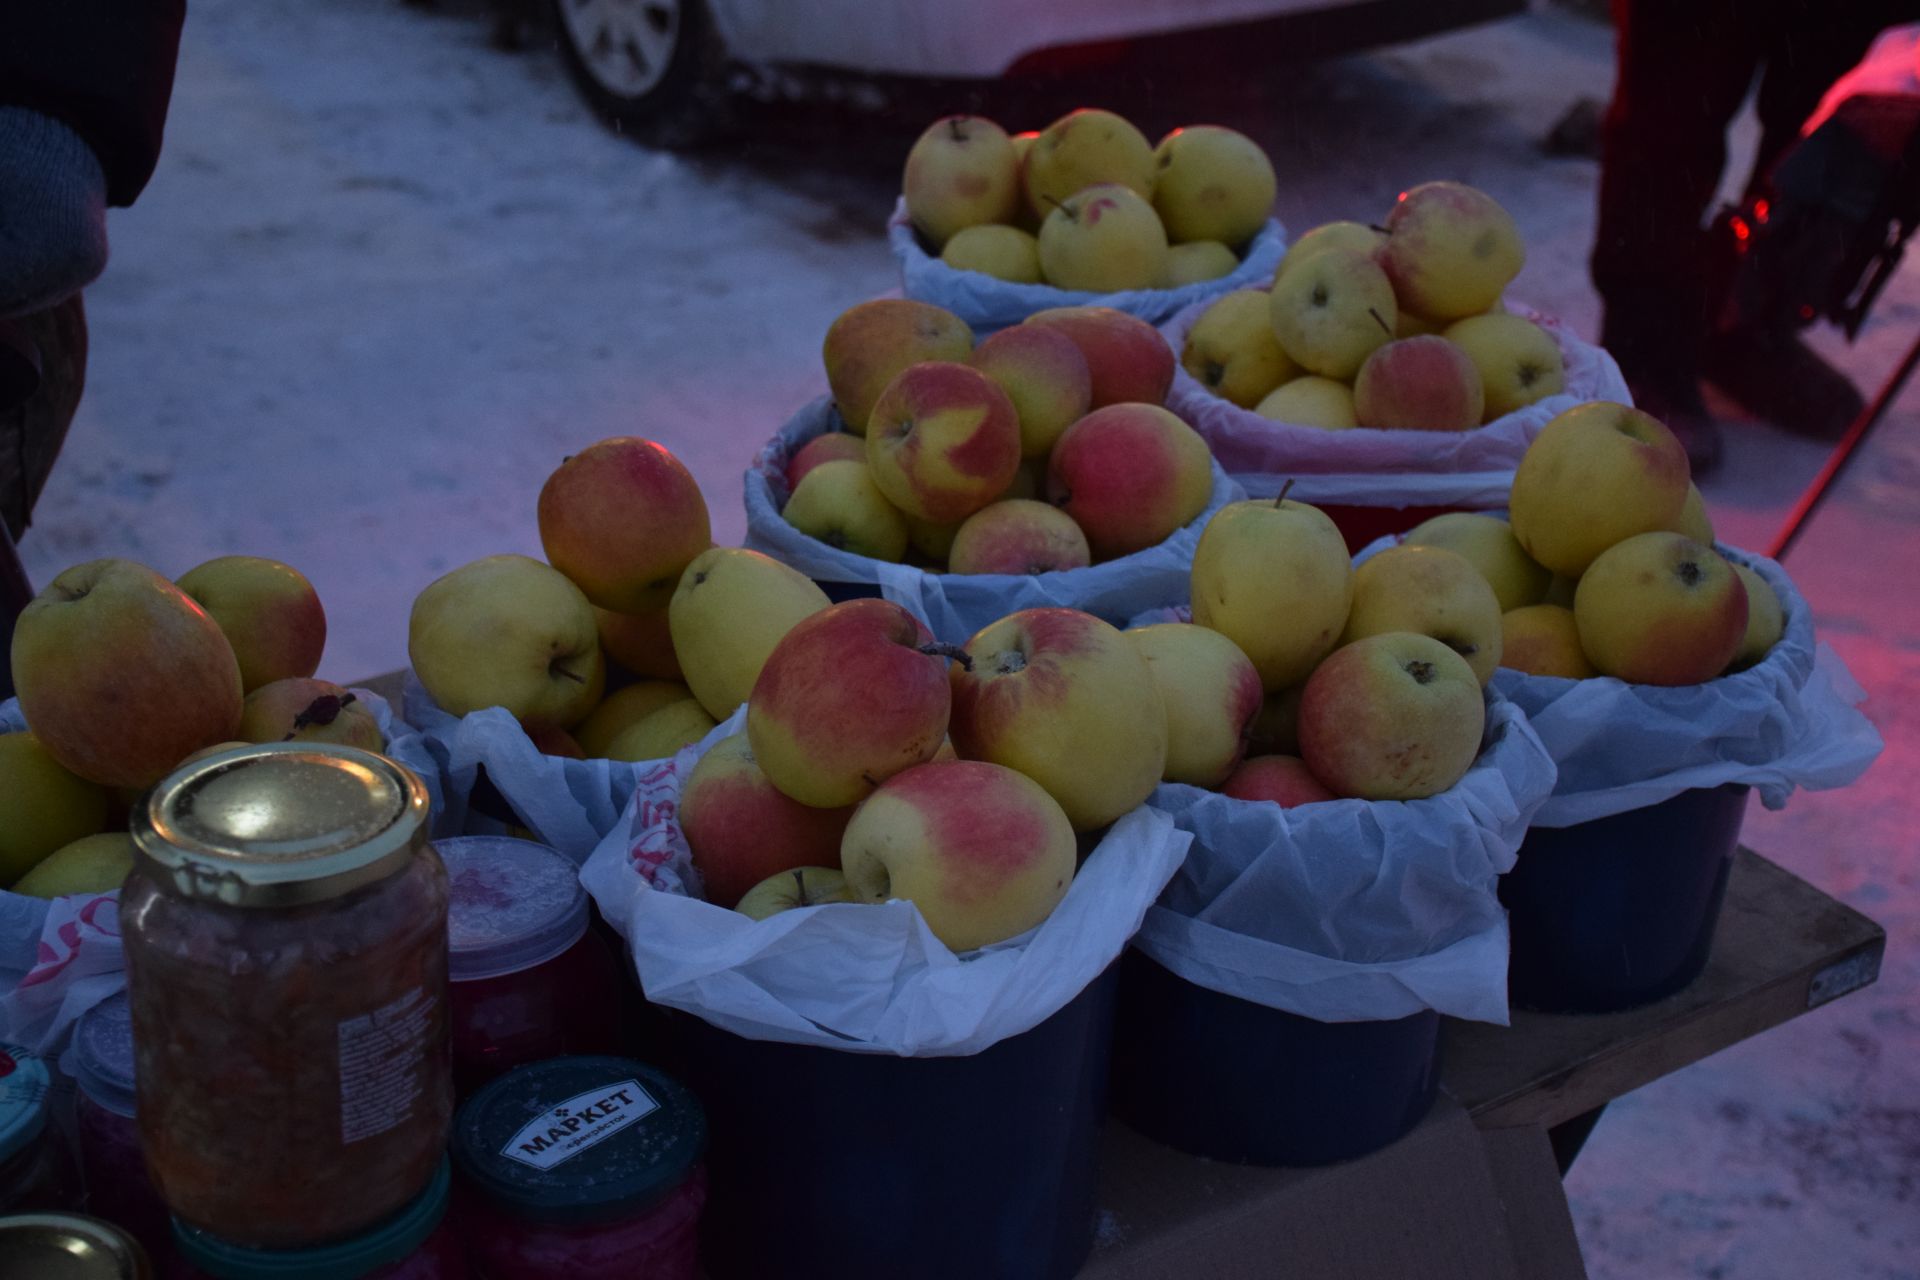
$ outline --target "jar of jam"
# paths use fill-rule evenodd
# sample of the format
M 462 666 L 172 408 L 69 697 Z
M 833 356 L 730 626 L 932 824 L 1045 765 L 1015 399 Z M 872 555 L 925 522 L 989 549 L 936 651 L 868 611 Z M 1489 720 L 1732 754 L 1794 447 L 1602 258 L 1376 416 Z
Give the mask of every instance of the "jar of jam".
M 604 939 L 589 929 L 592 910 L 574 862 L 556 850 L 533 842 L 502 837 L 474 836 L 437 841 L 449 880 L 449 964 L 453 1065 L 456 1096 L 462 1098 L 515 1066 L 562 1056 L 612 1052 L 618 1042 L 621 972 Z
M 78 1196 L 70 1160 L 49 1123 L 52 1074 L 46 1061 L 29 1050 L 0 1042 L 0 1214 L 71 1208 Z
M 136 1061 L 137 1114 L 145 1157 L 155 1185 L 174 1216 L 223 1240 L 255 1249 L 289 1249 L 354 1237 L 419 1197 L 444 1154 L 452 1109 L 447 1010 L 447 890 L 444 866 L 426 838 L 427 792 L 417 776 L 386 757 L 344 746 L 283 743 L 230 750 L 183 767 L 159 783 L 133 817 L 136 862 L 122 890 L 121 905 Z
M 521 1067 L 487 1085 L 459 1110 L 452 1154 L 463 1184 L 462 1227 L 479 1280 L 692 1280 L 695 1274 L 698 1218 L 705 1199 L 705 1179 L 699 1164 L 707 1139 L 704 1111 L 688 1090 L 655 1068 L 620 1057 L 582 1056 Z
M 268 1251 L 243 1248 L 177 1222 L 174 1236 L 183 1265 L 167 1280 L 468 1280 L 470 1275 L 464 1251 L 446 1219 L 452 1177 L 444 1157 L 426 1191 L 394 1216 L 352 1239 L 295 1251 Z
M 152 1280 L 154 1273 L 149 1259 L 138 1242 L 112 1224 L 91 1217 L 68 1214 L 48 1213 L 0 1217 L 0 1276 L 22 1280 Z
M 122 1227 L 142 1243 L 152 1255 L 163 1250 L 170 1233 L 167 1211 L 147 1173 L 135 1118 L 134 1057 L 131 1016 L 125 994 L 119 994 L 95 1006 L 76 1023 L 73 1040 L 73 1073 L 78 1091 L 74 1112 L 87 1212 Z

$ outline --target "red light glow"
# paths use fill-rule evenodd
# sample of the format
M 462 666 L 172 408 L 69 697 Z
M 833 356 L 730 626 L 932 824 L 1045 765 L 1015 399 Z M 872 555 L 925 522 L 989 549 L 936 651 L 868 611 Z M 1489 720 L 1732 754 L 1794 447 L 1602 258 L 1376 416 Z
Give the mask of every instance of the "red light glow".
M 1770 202 L 1765 199 L 1755 200 L 1754 209 L 1754 217 L 1757 222 L 1764 225 L 1768 221 L 1770 213 Z

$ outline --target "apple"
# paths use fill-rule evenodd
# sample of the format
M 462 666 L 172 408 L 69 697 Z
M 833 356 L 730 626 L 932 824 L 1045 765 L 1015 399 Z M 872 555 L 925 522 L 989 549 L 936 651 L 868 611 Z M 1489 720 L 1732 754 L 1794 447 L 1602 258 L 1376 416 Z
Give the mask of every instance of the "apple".
M 1113 182 L 1089 186 L 1059 202 L 1043 222 L 1038 238 L 1039 265 L 1047 282 L 1064 289 L 1105 292 L 1153 288 L 1166 272 L 1168 248 L 1166 233 L 1148 200 L 1127 187 Z
M 1700 683 L 1720 675 L 1740 652 L 1747 636 L 1749 606 L 1746 589 L 1731 565 L 1712 549 L 1676 533 L 1660 531 L 1632 536 L 1601 553 L 1582 576 L 1575 594 L 1574 611 L 1582 649 L 1598 672 L 1633 683 L 1672 686 Z
M 1484 392 L 1478 370 L 1465 352 L 1442 337 L 1420 336 L 1392 341 L 1374 350 L 1360 367 L 1354 386 L 1356 419 L 1362 427 L 1442 431 L 1465 431 L 1481 425 L 1484 409 Z
M 956 663 L 950 673 L 953 690 L 952 739 L 962 758 L 986 760 L 1017 770 L 1035 780 L 1062 806 L 1076 831 L 1102 828 L 1144 802 L 1163 775 L 1167 753 L 1167 712 L 1144 656 L 1124 634 L 1092 615 L 1071 609 L 1039 608 L 1017 612 L 978 631 L 965 645 L 971 664 Z
M 1458 182 L 1431 182 L 1403 193 L 1385 221 L 1387 240 L 1379 256 L 1405 309 L 1435 320 L 1454 320 L 1489 311 L 1519 272 L 1525 260 L 1525 248 L 1516 224 L 1500 205 L 1484 193 Z
M 716 721 L 695 699 L 687 698 L 661 707 L 615 734 L 605 748 L 606 759 L 625 762 L 637 762 L 668 759 L 682 749 L 698 742 L 716 727 Z
M 1223 278 L 1239 267 L 1239 260 L 1230 248 L 1217 241 L 1204 240 L 1177 244 L 1170 244 L 1162 274 L 1155 287 L 1169 289 Z
M 1784 635 L 1784 611 L 1777 593 L 1757 572 L 1744 565 L 1733 563 L 1732 567 L 1746 589 L 1748 604 L 1748 621 L 1741 645 L 1730 665 L 1732 670 L 1743 670 L 1763 660 Z
M 1086 567 L 1092 559 L 1085 535 L 1069 515 L 1043 502 L 1024 499 L 1003 499 L 982 509 L 958 527 L 948 554 L 948 570 L 956 574 L 1027 575 Z
M 1106 560 L 1160 543 L 1205 511 L 1212 489 L 1211 452 L 1196 432 L 1174 414 L 1154 404 L 1119 404 L 1095 410 L 1068 428 L 1055 446 L 1048 463 L 1048 497 L 1080 526 L 1095 557 Z
M 1305 233 L 1289 246 L 1275 274 L 1274 284 L 1297 266 L 1324 250 L 1335 248 L 1347 250 L 1372 259 L 1385 244 L 1385 233 L 1378 229 L 1355 221 L 1337 221 L 1318 226 Z
M 579 587 L 558 570 L 524 555 L 491 555 L 449 572 L 426 587 L 412 604 L 408 650 L 416 674 L 438 707 L 457 717 L 497 704 L 527 725 L 570 727 L 597 705 L 604 687 L 605 672 L 594 609 Z
M 1485 711 L 1481 686 L 1465 659 L 1434 638 L 1410 632 L 1390 632 L 1361 639 L 1336 651 L 1312 673 L 1303 692 L 1300 713 L 1301 756 L 1315 777 L 1336 795 L 1371 800 L 1406 800 L 1432 796 L 1450 788 L 1466 773 L 1477 755 L 1484 730 Z
M 1010 221 L 1023 197 L 1019 163 L 1010 139 L 998 124 L 982 117 L 955 115 L 934 122 L 918 139 L 908 153 L 903 176 L 903 188 L 908 214 L 916 228 L 938 247 L 959 232 L 977 225 Z
M 1357 426 L 1354 396 L 1350 387 L 1336 380 L 1315 375 L 1305 375 L 1285 382 L 1264 397 L 1253 409 L 1257 414 L 1271 420 L 1326 430 L 1344 430 Z
M 844 875 L 836 868 L 804 866 L 772 875 L 741 896 L 733 909 L 755 920 L 762 920 L 786 910 L 802 907 L 850 901 Z M 834 853 L 838 857 L 837 841 Z
M 1532 675 L 1584 679 L 1598 674 L 1581 649 L 1576 621 L 1572 609 L 1552 604 L 1532 604 L 1513 609 L 1501 615 L 1502 666 Z
M 1249 755 L 1270 754 L 1296 754 L 1298 750 L 1298 711 L 1303 685 L 1296 684 L 1267 694 L 1249 730 L 1247 749 Z
M 890 383 L 875 406 L 867 435 L 868 465 L 875 483 L 888 501 L 908 515 L 938 523 L 956 523 L 994 500 L 1013 480 L 1021 458 L 1021 426 L 1013 402 L 989 376 L 967 365 L 951 362 L 927 362 L 911 366 Z
M 1515 536 L 1532 559 L 1559 574 L 1578 578 L 1601 552 L 1636 534 L 1668 529 L 1677 520 L 1685 501 L 1690 478 L 1686 452 L 1670 430 L 1648 414 L 1617 403 L 1591 402 L 1568 409 L 1547 423 L 1522 457 L 1511 486 L 1510 521 Z
M 119 888 L 132 868 L 135 847 L 130 834 L 116 831 L 84 836 L 58 849 L 30 870 L 12 886 L 12 892 L 27 896 L 48 899 L 74 894 L 100 894 Z
M 1552 575 L 1541 603 L 1554 604 L 1571 610 L 1579 578 L 1565 575 Z
M 684 682 L 669 680 L 644 680 L 624 687 L 609 694 L 576 726 L 573 736 L 587 758 L 603 758 L 615 738 L 655 712 L 675 703 L 695 697 Z
M 1684 502 L 1678 515 L 1669 527 L 1668 531 L 1680 533 L 1709 547 L 1714 546 L 1716 541 L 1715 533 L 1705 507 L 1703 496 L 1696 485 L 1690 482 Z
M 1490 421 L 1565 391 L 1564 361 L 1559 346 L 1543 328 L 1522 317 L 1505 314 L 1483 314 L 1456 321 L 1445 329 L 1442 336 L 1466 354 L 1478 371 L 1485 395 L 1485 419 Z
M 1502 610 L 1490 584 L 1468 560 L 1452 551 L 1435 546 L 1403 545 L 1382 550 L 1354 569 L 1352 609 L 1340 643 L 1347 644 L 1368 636 L 1392 632 L 1415 632 L 1436 638 L 1465 659 L 1483 686 L 1500 664 Z
M 610 660 L 634 675 L 646 678 L 678 680 L 682 674 L 677 654 L 673 647 L 668 610 L 662 608 L 643 614 L 621 614 L 595 607 L 596 624 L 604 654 Z
M 617 437 L 598 442 L 564 460 L 542 486 L 537 507 L 541 543 L 549 562 L 577 584 L 595 606 L 626 613 L 644 613 L 666 605 L 685 566 L 713 543 L 707 505 L 691 473 L 669 450 L 654 442 L 633 437 Z
M 985 339 L 974 351 L 969 363 L 999 386 L 1013 404 L 1019 424 L 1022 459 L 1045 459 L 1062 432 L 1091 409 L 1092 379 L 1086 358 L 1067 334 L 1046 327 L 1021 324 L 1009 327 Z
M 1154 151 L 1143 134 L 1125 119 L 1109 111 L 1081 108 L 1053 121 L 1033 142 L 1025 155 L 1024 178 L 1029 207 L 1041 218 L 1086 188 L 1100 184 L 1121 184 L 1144 200 L 1152 198 L 1155 173 Z
M 1271 693 L 1302 682 L 1334 647 L 1346 624 L 1353 598 L 1353 572 L 1345 540 L 1330 518 L 1314 506 L 1282 499 L 1246 501 L 1224 505 L 1209 521 L 1196 548 L 1191 577 L 1192 621 L 1221 632 L 1243 649 L 1261 675 L 1264 688 Z
M 100 832 L 108 823 L 109 799 L 105 789 L 74 774 L 56 761 L 30 732 L 0 733 L 0 887 L 8 886 L 56 850 L 80 838 Z
M 1251 408 L 1299 372 L 1274 335 L 1269 316 L 1269 299 L 1264 291 L 1244 290 L 1227 294 L 1207 308 L 1189 330 L 1181 351 L 1181 363 L 1189 375 L 1210 391 L 1243 408 Z
M 830 431 L 812 438 L 793 453 L 784 472 L 789 494 L 796 489 L 801 479 L 813 468 L 827 461 L 865 461 L 866 449 L 864 437 L 848 432 Z
M 797 486 L 782 511 L 783 518 L 796 529 L 825 544 L 866 558 L 891 562 L 902 561 L 909 544 L 908 517 L 886 498 L 866 461 L 828 461 L 813 467 Z
M 274 681 L 247 694 L 236 738 L 249 743 L 293 741 L 340 744 L 378 753 L 385 749 L 385 741 L 374 714 L 348 689 L 327 681 L 298 677 Z
M 1047 309 L 1028 317 L 1022 324 L 1048 327 L 1064 334 L 1078 346 L 1089 367 L 1091 382 L 1090 408 L 1097 409 L 1111 404 L 1130 402 L 1163 404 L 1173 379 L 1176 355 L 1157 329 L 1136 317 L 1107 307 L 1068 307 Z
M 1398 312 L 1393 289 L 1383 269 L 1371 258 L 1349 249 L 1326 248 L 1277 279 L 1270 293 L 1270 322 L 1280 344 L 1294 362 L 1310 372 L 1337 379 L 1352 379 L 1372 352 L 1392 339 Z
M 22 715 L 44 750 L 69 771 L 106 787 L 147 787 L 169 772 L 184 755 L 205 745 L 232 738 L 240 718 L 243 686 L 235 652 L 214 619 L 180 589 L 149 568 L 125 560 L 101 559 L 71 567 L 54 578 L 18 615 L 11 647 L 12 673 Z
M 1038 240 L 1033 234 L 1016 227 L 1000 225 L 969 226 L 956 233 L 941 252 L 941 260 L 956 270 L 975 272 L 1012 283 L 1037 284 L 1043 280 L 1039 256 Z
M 931 564 L 940 565 L 945 564 L 950 555 L 952 543 L 964 521 L 941 523 L 920 520 L 910 516 L 905 516 L 910 548 Z
M 767 658 L 782 637 L 802 619 L 827 608 L 831 602 L 819 586 L 800 572 L 761 553 L 739 548 L 714 548 L 696 558 L 683 575 L 668 612 L 673 639 L 693 695 L 716 720 L 726 719 L 749 696 Z
M 747 729 L 754 758 L 781 792 L 804 804 L 833 809 L 857 802 L 892 775 L 933 758 L 947 732 L 951 702 L 942 647 L 933 645 L 927 628 L 898 604 L 872 598 L 846 601 L 801 621 L 774 647 L 748 701 Z
M 1165 225 L 1170 241 L 1217 241 L 1233 247 L 1251 240 L 1269 219 L 1277 192 L 1277 180 L 1269 158 L 1260 146 L 1241 132 L 1220 126 L 1200 125 L 1173 130 L 1160 141 L 1153 153 L 1156 172 L 1152 193 L 1153 206 Z
M 1168 716 L 1167 757 L 1162 779 L 1210 789 L 1221 784 L 1240 763 L 1253 722 L 1263 705 L 1264 694 L 1258 670 L 1233 641 L 1212 629 L 1187 623 L 1163 623 L 1124 632 L 1147 661 Z
M 282 678 L 312 676 L 319 666 L 326 639 L 326 615 L 311 582 L 291 566 L 272 560 L 249 556 L 225 556 L 203 563 L 179 578 L 176 585 L 211 615 L 228 639 L 239 664 L 245 693 Z
M 951 312 L 931 304 L 904 299 L 882 298 L 859 304 L 838 316 L 824 337 L 822 353 L 833 402 L 849 432 L 864 437 L 876 401 L 890 382 L 908 366 L 925 361 L 966 361 L 973 347 L 973 334 L 965 322 Z
M 797 868 L 821 869 L 838 866 L 840 844 L 853 808 L 814 808 L 792 799 L 776 788 L 755 760 L 747 733 L 740 731 L 713 745 L 685 779 L 677 816 L 706 890 L 706 900 L 721 906 L 746 908 L 742 896 Z
M 1482 514 L 1452 511 L 1432 518 L 1411 529 L 1403 538 L 1406 545 L 1440 547 L 1462 556 L 1484 577 L 1493 590 L 1502 613 L 1543 601 L 1553 575 L 1529 558 L 1505 520 Z
M 526 729 L 529 739 L 538 751 L 545 755 L 571 759 L 583 760 L 587 758 L 585 751 L 574 737 L 565 730 L 551 726 L 535 726 Z
M 1255 802 L 1266 801 L 1284 808 L 1337 799 L 1313 774 L 1301 759 L 1293 755 L 1273 754 L 1247 758 L 1220 787 L 1222 793 L 1233 799 Z
M 1042 216 L 1034 210 L 1027 196 L 1026 162 L 1033 144 L 1039 137 L 1039 131 L 1027 131 L 1010 136 L 1010 142 L 1014 150 L 1019 171 L 1022 197 L 1015 215 L 1011 220 L 1012 224 L 1031 233 L 1037 233 Z

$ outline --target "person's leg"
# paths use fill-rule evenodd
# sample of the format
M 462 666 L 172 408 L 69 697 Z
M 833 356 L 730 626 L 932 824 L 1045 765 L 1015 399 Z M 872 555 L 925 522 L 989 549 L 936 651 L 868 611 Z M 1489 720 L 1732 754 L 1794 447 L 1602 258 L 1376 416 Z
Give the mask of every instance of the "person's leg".
M 88 346 L 84 307 L 78 294 L 53 308 L 10 322 L 15 332 L 38 356 L 38 380 L 29 393 L 15 405 L 0 404 L 0 522 L 16 541 L 29 525 L 31 514 L 61 448 L 83 392 Z

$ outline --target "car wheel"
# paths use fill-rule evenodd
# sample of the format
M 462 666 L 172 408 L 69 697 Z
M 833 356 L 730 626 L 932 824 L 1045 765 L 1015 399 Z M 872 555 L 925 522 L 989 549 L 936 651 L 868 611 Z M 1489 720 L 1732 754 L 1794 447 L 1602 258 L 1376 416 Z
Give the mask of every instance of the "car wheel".
M 551 0 L 563 60 L 572 79 L 597 114 L 617 131 L 647 143 L 669 147 L 689 146 L 713 137 L 724 121 L 726 98 L 725 55 L 702 0 Z

